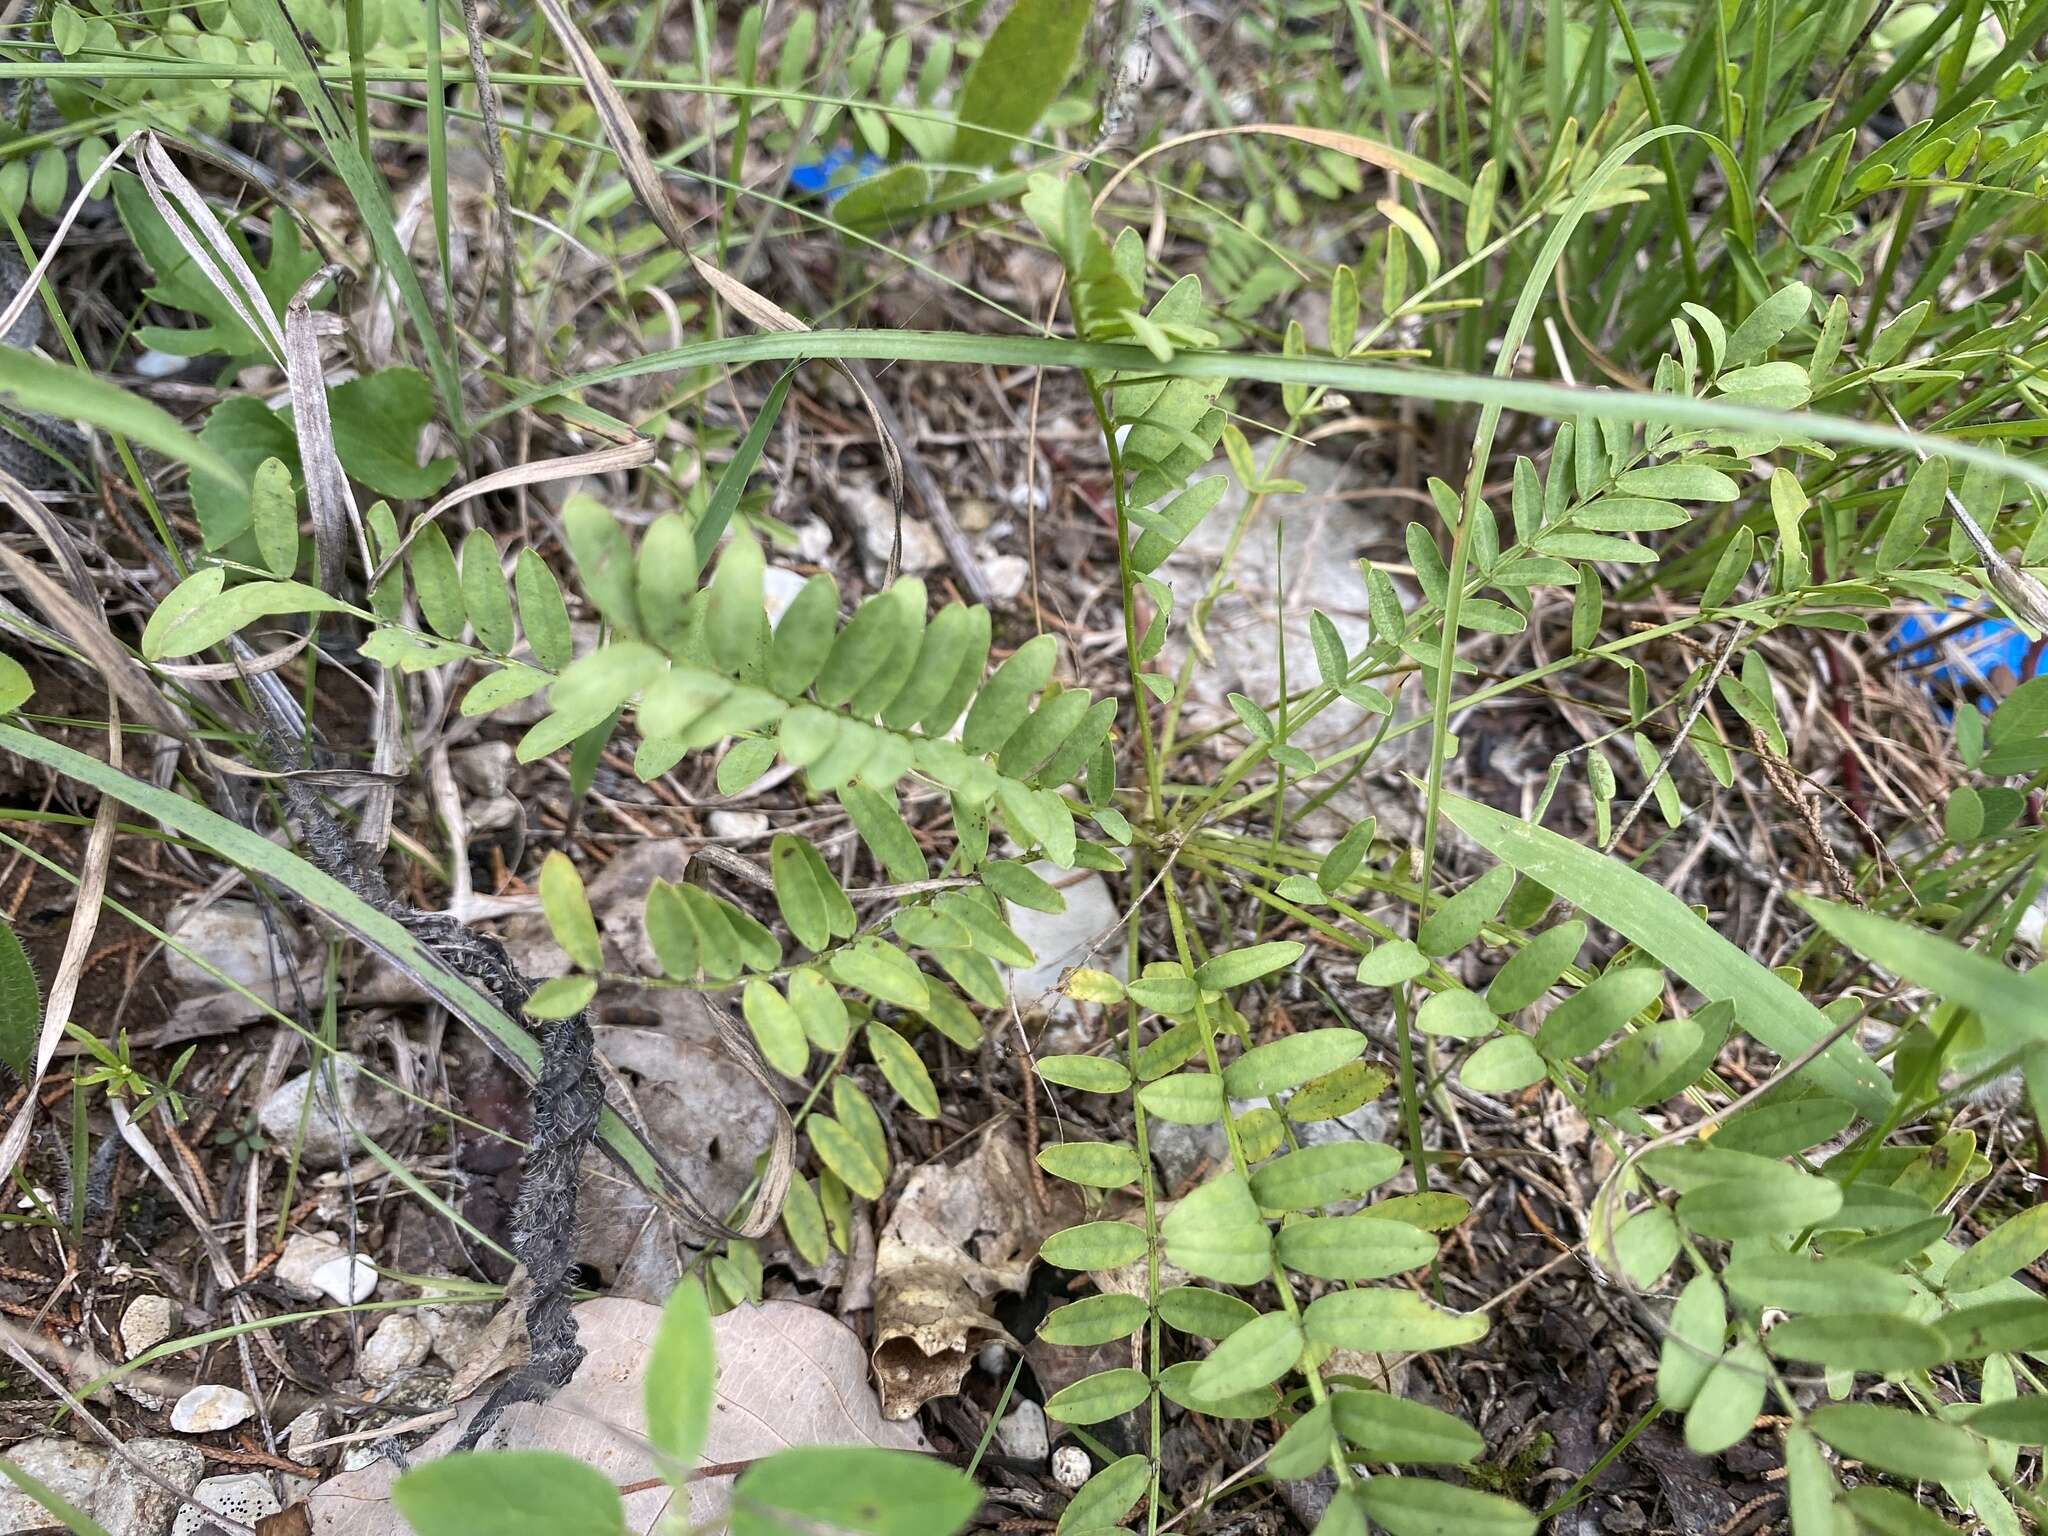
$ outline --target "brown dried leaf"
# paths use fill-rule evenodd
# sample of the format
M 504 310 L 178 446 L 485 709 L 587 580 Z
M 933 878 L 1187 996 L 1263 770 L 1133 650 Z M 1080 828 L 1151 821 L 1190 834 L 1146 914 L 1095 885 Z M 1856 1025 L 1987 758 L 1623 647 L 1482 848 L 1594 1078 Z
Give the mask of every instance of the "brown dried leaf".
M 1016 1343 L 985 1311 L 986 1300 L 1002 1291 L 1023 1292 L 1043 1237 L 1079 1218 L 1078 1201 L 1065 1185 L 1057 1188 L 1051 1212 L 1042 1212 L 1034 1200 L 1027 1156 L 1015 1137 L 998 1130 L 985 1137 L 972 1156 L 956 1165 L 929 1164 L 913 1172 L 883 1231 L 877 1248 L 874 1368 L 886 1417 L 907 1418 L 927 1401 L 958 1392 L 977 1350 L 990 1341 Z

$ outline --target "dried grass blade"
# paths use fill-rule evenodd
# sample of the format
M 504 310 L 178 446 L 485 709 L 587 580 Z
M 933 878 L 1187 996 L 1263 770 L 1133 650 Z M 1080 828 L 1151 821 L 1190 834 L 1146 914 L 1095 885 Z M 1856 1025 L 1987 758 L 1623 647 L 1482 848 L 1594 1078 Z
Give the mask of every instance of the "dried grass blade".
M 177 242 L 212 285 L 231 306 L 246 327 L 269 349 L 273 358 L 283 363 L 286 337 L 259 282 L 203 198 L 166 153 L 153 132 L 145 138 L 139 160 L 140 178 L 148 196 Z
M 372 569 L 369 585 L 373 587 L 387 576 L 424 528 L 446 511 L 462 503 L 499 490 L 541 484 L 556 480 L 633 469 L 652 461 L 658 445 L 650 438 L 636 437 L 629 441 L 578 455 L 560 457 L 494 471 L 451 491 L 414 519 L 400 543 Z
M 34 302 L 41 283 L 54 261 L 80 211 L 146 130 L 135 130 L 117 144 L 75 194 L 51 235 L 40 258 L 0 316 L 0 337 L 10 334 L 30 303 Z
M 347 541 L 352 533 L 365 569 L 369 566 L 368 548 L 354 496 L 335 449 L 324 374 L 319 354 L 319 337 L 342 332 L 340 317 L 312 312 L 310 299 L 340 271 L 330 264 L 316 271 L 298 290 L 289 303 L 283 336 L 285 368 L 313 530 L 320 584 L 325 591 L 341 592 L 345 577 Z

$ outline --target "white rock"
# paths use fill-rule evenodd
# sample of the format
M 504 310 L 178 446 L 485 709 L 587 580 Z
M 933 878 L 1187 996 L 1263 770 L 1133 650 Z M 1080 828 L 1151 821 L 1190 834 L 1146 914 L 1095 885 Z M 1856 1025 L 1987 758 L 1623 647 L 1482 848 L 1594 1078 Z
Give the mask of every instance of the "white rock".
M 992 600 L 1000 603 L 1008 602 L 1018 597 L 1024 591 L 1029 575 L 1029 562 L 1022 557 L 1011 555 L 1000 555 L 985 561 L 981 570 Z
M 169 1338 L 174 1324 L 175 1310 L 171 1299 L 160 1295 L 146 1294 L 134 1298 L 124 1310 L 120 1325 L 120 1336 L 129 1360 Z
M 1052 1458 L 1052 1473 L 1055 1481 L 1069 1490 L 1078 1489 L 1087 1481 L 1091 1471 L 1091 1464 L 1087 1452 L 1078 1445 L 1068 1444 L 1060 1446 Z
M 237 1388 L 212 1384 L 193 1387 L 180 1397 L 171 1412 L 171 1427 L 180 1433 L 203 1434 L 230 1429 L 243 1422 L 253 1414 L 255 1405 L 248 1395 Z
M 370 1260 L 359 1254 L 340 1257 L 323 1265 L 314 1273 L 313 1280 L 320 1293 L 342 1305 L 353 1305 L 366 1300 L 375 1292 L 380 1278 L 378 1270 Z
M 388 1317 L 365 1342 L 358 1359 L 358 1370 L 364 1381 L 373 1386 L 383 1386 L 403 1372 L 419 1365 L 425 1360 L 432 1346 L 432 1337 L 424 1323 L 407 1314 L 393 1314 Z
M 1090 872 L 1076 880 L 1073 873 L 1042 861 L 1030 867 L 1062 893 L 1066 903 L 1065 912 L 1051 914 L 1005 902 L 1007 918 L 1014 932 L 1032 949 L 1037 961 L 1030 967 L 1006 971 L 1009 993 L 1021 1007 L 1042 1007 L 1061 1017 L 1072 1013 L 1073 1005 L 1056 991 L 1061 975 L 1070 968 L 1085 965 L 1125 976 L 1124 947 L 1114 941 L 1111 931 L 1121 915 L 1101 874 Z M 1107 934 L 1112 940 L 1091 954 L 1091 948 Z
M 726 841 L 749 840 L 757 838 L 767 833 L 770 825 L 769 818 L 765 813 L 748 811 L 713 810 L 707 817 L 708 828 L 714 837 Z
M 333 1447 L 312 1449 L 315 1444 L 328 1438 L 331 1433 L 325 1408 L 315 1407 L 306 1410 L 292 1420 L 282 1433 L 286 1454 L 289 1459 L 302 1465 L 319 1466 L 331 1461 L 336 1453 Z
M 249 1525 L 280 1511 L 282 1507 L 267 1478 L 253 1473 L 209 1477 L 196 1485 L 191 1496 L 205 1509 Z M 171 1528 L 171 1536 L 195 1536 L 212 1526 L 199 1509 L 187 1504 L 181 1508 Z
M 861 545 L 872 572 L 879 573 L 887 563 L 896 537 L 896 511 L 890 496 L 866 487 L 840 487 L 841 499 L 859 531 Z M 946 559 L 944 547 L 935 531 L 923 520 L 906 514 L 902 519 L 900 572 L 913 575 L 941 565 Z
M 777 623 L 806 582 L 806 578 L 796 572 L 780 566 L 768 566 L 763 573 L 764 606 L 770 625 Z
M 302 1159 L 308 1166 L 333 1167 L 356 1155 L 357 1143 L 352 1127 L 360 1126 L 364 1134 L 380 1142 L 402 1130 L 409 1118 L 406 1100 L 366 1074 L 357 1058 L 340 1052 L 331 1063 L 333 1097 L 330 1097 L 329 1068 L 324 1064 L 285 1081 L 258 1109 L 259 1124 L 267 1137 L 288 1149 L 297 1138 L 302 1110 L 310 1090 L 314 1095 L 312 1109 L 306 1113 Z
M 493 741 L 466 748 L 450 753 L 450 766 L 459 784 L 474 795 L 488 799 L 506 794 L 515 764 L 515 752 L 512 743 Z
M 288 1239 L 277 1263 L 272 1269 L 271 1278 L 284 1288 L 303 1298 L 311 1299 L 322 1294 L 315 1276 L 327 1265 L 346 1256 L 346 1250 L 332 1238 L 317 1234 L 293 1233 Z
M 810 564 L 822 564 L 831 550 L 834 540 L 832 529 L 822 518 L 812 514 L 797 526 L 797 546 L 800 557 Z
M 492 832 L 516 825 L 524 819 L 527 810 L 523 802 L 508 794 L 473 801 L 463 809 L 468 829 L 472 833 Z
M 166 1536 L 182 1504 L 172 1493 L 119 1456 L 111 1459 L 85 1511 L 104 1528 L 121 1536 Z M 197 1486 L 204 1472 L 204 1459 L 197 1447 L 170 1438 L 127 1441 L 124 1451 L 161 1479 L 187 1495 Z
M 1027 1399 L 1018 1403 L 998 1424 L 996 1437 L 1003 1454 L 1027 1461 L 1042 1461 L 1049 1452 L 1049 1434 L 1045 1415 L 1037 1403 Z
M 23 1471 L 74 1505 L 84 1507 L 108 1460 L 102 1450 L 66 1439 L 46 1437 L 21 1442 L 7 1449 L 5 1455 Z M 11 1482 L 0 1478 L 0 1532 L 36 1530 L 52 1525 L 52 1516 Z
M 144 351 L 137 356 L 134 367 L 139 374 L 146 378 L 157 379 L 173 377 L 191 364 L 192 358 L 151 348 Z
M 455 1370 L 460 1372 L 484 1336 L 494 1310 L 493 1306 L 448 1301 L 424 1303 L 417 1314 L 429 1333 L 433 1355 Z M 458 1291 L 442 1292 L 429 1285 L 424 1295 L 463 1294 Z
M 224 986 L 215 970 L 264 997 L 274 995 L 275 984 L 290 972 L 289 962 L 276 945 L 261 913 L 251 902 L 217 901 L 203 905 L 193 898 L 174 906 L 165 930 L 175 943 L 168 951 L 167 962 L 173 979 L 190 992 L 215 992 Z

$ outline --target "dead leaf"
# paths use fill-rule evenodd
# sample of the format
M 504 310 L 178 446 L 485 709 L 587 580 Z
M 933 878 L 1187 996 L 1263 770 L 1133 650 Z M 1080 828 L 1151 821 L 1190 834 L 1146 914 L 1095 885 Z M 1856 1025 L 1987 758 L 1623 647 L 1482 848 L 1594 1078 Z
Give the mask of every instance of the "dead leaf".
M 1033 1196 L 1025 1151 L 1015 1137 L 999 1129 L 984 1138 L 973 1155 L 956 1165 L 926 1164 L 911 1176 L 882 1233 L 877 1249 L 874 1368 L 886 1417 L 906 1419 L 927 1401 L 958 1392 L 977 1351 L 990 1341 L 1016 1342 L 986 1311 L 987 1300 L 1002 1291 L 1023 1292 L 1043 1238 L 1079 1217 L 1078 1203 L 1064 1185 L 1054 1191 L 1052 1212 L 1041 1212 Z
M 866 1363 L 858 1337 L 828 1314 L 795 1303 L 773 1302 L 728 1312 L 713 1321 L 718 1376 L 711 1427 L 701 1458 L 709 1465 L 745 1464 L 797 1444 L 867 1444 L 917 1452 L 931 1449 L 916 1427 L 885 1422 L 865 1379 Z M 609 1297 L 578 1306 L 575 1314 L 588 1356 L 569 1384 L 545 1404 L 519 1404 L 507 1412 L 495 1437 L 504 1448 L 553 1450 L 576 1457 L 622 1487 L 660 1476 L 644 1441 L 642 1373 L 659 1319 L 658 1307 Z M 324 1483 L 310 1495 L 311 1536 L 413 1536 L 388 1499 L 395 1468 L 384 1460 Z M 732 1481 L 731 1475 L 689 1482 L 682 1498 L 664 1484 L 625 1497 L 629 1536 L 645 1536 L 669 1512 L 689 1523 L 711 1522 L 725 1515 Z M 431 1459 L 451 1449 L 478 1405 L 474 1400 L 415 1453 L 415 1462 Z

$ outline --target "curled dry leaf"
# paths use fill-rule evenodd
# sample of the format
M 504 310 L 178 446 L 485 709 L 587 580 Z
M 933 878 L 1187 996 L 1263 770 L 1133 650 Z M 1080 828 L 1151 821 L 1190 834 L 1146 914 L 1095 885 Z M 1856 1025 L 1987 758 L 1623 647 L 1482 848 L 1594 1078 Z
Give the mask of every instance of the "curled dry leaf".
M 992 1341 L 1015 1342 L 986 1311 L 987 1300 L 1002 1291 L 1023 1292 L 1043 1237 L 1078 1219 L 1078 1200 L 1064 1184 L 1048 1190 L 1052 1211 L 1041 1211 L 1034 1196 L 1028 1158 L 1017 1139 L 998 1130 L 984 1138 L 972 1156 L 953 1166 L 930 1164 L 913 1172 L 882 1233 L 877 1249 L 874 1366 L 884 1414 L 891 1419 L 907 1418 L 926 1402 L 958 1391 L 978 1349 Z
M 827 1313 L 793 1303 L 773 1302 L 729 1312 L 713 1320 L 717 1381 L 710 1430 L 700 1457 L 708 1465 L 744 1464 L 795 1445 L 872 1445 L 916 1452 L 931 1448 L 916 1427 L 886 1422 L 864 1380 L 866 1364 L 858 1337 Z M 546 1449 L 572 1456 L 624 1488 L 652 1480 L 654 1485 L 625 1496 L 628 1533 L 645 1536 L 668 1514 L 677 1526 L 718 1521 L 727 1511 L 732 1477 L 707 1477 L 689 1482 L 681 1495 L 664 1483 L 646 1444 L 642 1374 L 659 1321 L 660 1308 L 608 1297 L 577 1307 L 579 1338 L 590 1353 L 569 1384 L 545 1404 L 521 1404 L 507 1411 L 495 1436 L 506 1449 Z M 396 1469 L 381 1459 L 323 1484 L 310 1496 L 311 1536 L 412 1536 L 388 1495 Z M 473 1401 L 413 1454 L 416 1463 L 444 1454 L 454 1445 L 479 1403 Z

